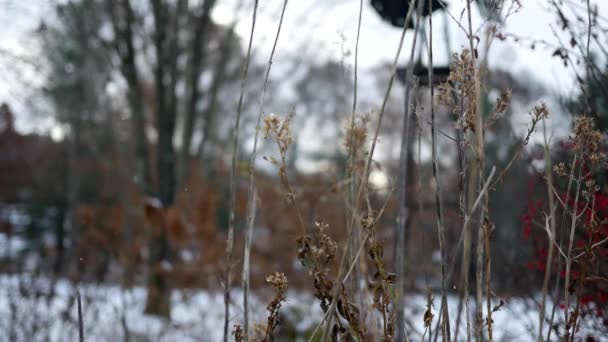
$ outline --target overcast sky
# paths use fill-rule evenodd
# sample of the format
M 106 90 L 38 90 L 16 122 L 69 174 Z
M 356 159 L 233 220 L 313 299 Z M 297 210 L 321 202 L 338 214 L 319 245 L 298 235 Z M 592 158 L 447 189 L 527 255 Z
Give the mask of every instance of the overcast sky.
M 355 38 L 359 4 L 359 0 L 291 0 L 288 5 L 282 35 L 277 52 L 277 59 L 288 56 L 301 55 L 312 61 L 321 63 L 330 59 L 342 59 L 345 50 L 354 51 Z M 0 38 L 0 102 L 6 101 L 17 108 L 25 108 L 25 101 L 21 93 L 23 85 L 30 83 L 37 84 L 36 72 L 13 56 L 36 59 L 36 48 L 31 34 L 42 18 L 48 16 L 51 2 L 47 0 L 0 0 L 0 23 L 4 30 Z M 538 45 L 535 50 L 525 47 L 531 44 L 495 41 L 490 51 L 490 65 L 535 78 L 554 94 L 569 94 L 576 90 L 573 69 L 565 69 L 560 60 L 551 56 L 552 49 Z M 555 13 L 550 9 L 549 0 L 522 0 L 523 8 L 509 17 L 502 31 L 527 39 L 545 41 L 558 46 L 560 41 L 567 43 L 571 38 L 559 30 Z M 401 31 L 381 21 L 367 0 L 364 0 L 363 23 L 361 32 L 359 61 L 362 75 L 370 71 L 374 65 L 393 60 Z M 276 29 L 282 1 L 278 0 L 261 0 L 255 45 L 259 53 L 257 57 L 261 62 L 267 58 Z M 243 1 L 244 5 L 238 13 L 239 23 L 236 29 L 246 43 L 250 27 L 252 0 L 221 0 L 213 13 L 214 19 L 221 23 L 231 23 L 235 16 L 235 1 Z M 447 50 L 442 36 L 444 19 L 442 15 L 435 15 L 435 64 L 445 63 L 447 59 Z M 452 51 L 459 50 L 466 45 L 466 36 L 454 19 L 448 21 Z M 450 0 L 449 5 L 450 14 L 465 27 L 466 17 L 461 15 L 465 0 Z M 600 24 L 607 25 L 608 3 L 596 0 L 591 4 L 599 6 Z M 44 127 L 45 123 L 33 123 L 31 118 L 19 118 L 18 127 L 26 130 Z M 584 15 L 583 2 L 576 0 L 565 0 L 566 12 L 577 11 Z M 478 28 L 482 22 L 479 12 L 474 10 L 473 28 Z M 353 65 L 353 54 L 345 56 L 345 64 Z M 408 34 L 404 51 L 408 50 L 412 36 Z M 402 53 L 402 63 L 407 62 L 407 53 Z M 20 62 L 22 67 L 15 67 Z M 12 53 L 8 57 L 6 51 Z

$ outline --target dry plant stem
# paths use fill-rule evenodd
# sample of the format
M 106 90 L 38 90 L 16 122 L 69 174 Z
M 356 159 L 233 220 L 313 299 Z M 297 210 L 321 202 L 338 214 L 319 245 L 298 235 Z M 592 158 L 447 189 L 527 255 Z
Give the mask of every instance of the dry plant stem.
M 494 175 L 496 171 L 496 167 L 493 167 L 478 196 L 469 210 L 467 215 L 465 217 L 465 221 L 463 225 L 463 230 L 456 245 L 452 254 L 450 255 L 457 255 L 465 237 L 467 228 L 470 227 L 471 222 L 470 221 L 471 213 L 475 211 L 481 202 L 482 199 L 489 189 L 489 187 L 492 182 Z M 452 277 L 453 273 L 455 269 L 455 260 L 451 263 L 447 278 L 449 281 Z M 440 320 L 438 320 L 437 325 L 435 329 L 438 330 Z
M 552 164 L 550 153 L 550 147 L 547 139 L 546 124 L 546 120 L 543 120 L 544 154 L 545 152 L 545 173 L 546 181 L 548 185 L 547 190 L 547 194 L 549 206 L 549 219 L 547 222 L 549 225 L 548 229 L 552 235 L 549 239 L 549 245 L 546 268 L 543 282 L 541 303 L 539 313 L 539 329 L 538 338 L 539 342 L 542 342 L 543 338 L 543 325 L 545 318 L 546 298 L 551 275 L 553 254 L 554 250 L 554 244 L 552 240 L 556 237 L 555 214 L 555 203 L 553 191 Z
M 467 341 L 471 342 L 471 328 L 469 302 L 469 273 L 471 260 L 472 240 L 472 230 L 470 226 L 470 217 L 474 211 L 468 209 L 469 213 L 465 217 L 465 223 L 463 226 L 464 239 L 463 256 L 463 269 L 465 312 L 467 332 Z M 475 62 L 475 48 L 473 42 L 473 36 L 470 4 L 471 0 L 467 0 L 468 30 L 465 31 L 469 39 L 469 48 L 473 59 Z M 466 171 L 471 173 L 467 179 L 467 188 L 464 190 L 468 192 L 468 198 L 473 197 L 476 178 L 476 170 L 472 164 Z M 477 77 L 474 75 L 476 95 L 479 95 L 479 89 Z M 464 104 L 461 98 L 461 116 L 464 120 Z M 467 158 L 463 156 L 465 163 Z
M 77 286 L 76 284 L 77 307 L 78 305 L 78 320 L 79 336 L 79 340 L 80 342 L 84 342 L 84 337 L 83 320 L 82 305 L 80 292 L 78 288 L 78 284 Z
M 564 285 L 564 295 L 565 317 L 565 322 L 568 323 L 569 307 L 569 288 L 571 268 L 571 255 L 573 247 L 574 242 L 574 238 L 578 216 L 577 217 L 576 212 L 578 205 L 581 183 L 581 176 L 580 178 L 581 171 L 579 167 L 578 177 L 575 181 L 577 182 L 575 193 L 575 197 L 573 206 L 575 215 L 572 215 L 568 248 L 566 262 L 566 269 Z M 566 330 L 566 337 L 570 333 Z M 564 210 L 568 210 L 567 208 Z
M 342 281 L 343 282 L 347 281 L 354 268 L 356 264 L 356 260 L 357 260 L 364 247 L 367 240 L 371 235 L 371 233 L 368 233 L 363 240 L 357 252 L 353 261 L 349 267 L 347 272 Z M 393 187 L 390 193 L 387 197 L 383 206 L 380 210 L 377 215 L 374 219 L 374 224 L 379 221 L 383 214 L 389 202 L 389 200 L 394 192 L 395 188 Z M 327 310 L 324 315 L 320 322 L 313 331 L 308 341 L 308 342 L 312 342 L 313 338 L 315 337 L 318 330 L 323 324 L 326 320 L 329 314 L 330 310 Z
M 592 74 L 591 68 L 592 64 L 590 52 L 590 45 L 592 26 L 591 11 L 590 0 L 586 0 L 588 21 L 587 36 L 586 54 L 586 58 L 587 78 L 588 79 L 587 86 L 587 92 L 586 101 L 587 109 L 586 107 L 587 114 L 591 114 L 591 82 L 588 76 Z
M 243 262 L 243 296 L 244 318 L 244 336 L 246 342 L 248 339 L 248 313 L 249 303 L 250 281 L 250 258 L 251 244 L 253 232 L 253 226 L 255 221 L 256 205 L 256 188 L 254 184 L 253 189 L 253 200 L 249 204 L 249 208 L 247 218 L 247 228 L 245 234 L 244 259 Z
M 459 145 L 461 181 L 461 207 L 464 214 L 463 234 L 464 244 L 463 249 L 462 278 L 464 294 L 463 298 L 465 310 L 466 333 L 467 341 L 471 342 L 471 328 L 470 319 L 469 296 L 469 275 L 471 255 L 471 230 L 469 220 L 472 212 L 469 208 L 469 180 L 467 176 L 468 169 L 467 164 L 467 160 L 465 146 L 465 136 L 464 127 L 459 127 L 459 137 L 460 141 Z M 464 97 L 460 97 L 460 118 L 464 121 L 465 114 Z M 494 174 L 495 168 L 494 168 L 489 178 Z
M 361 253 L 366 242 L 369 237 L 370 237 L 371 233 L 368 233 L 362 241 L 360 246 L 357 251 L 354 259 L 349 267 L 347 272 L 345 276 L 344 277 L 343 282 L 344 282 L 348 279 L 356 264 L 356 261 Z M 378 222 L 385 210 L 390 198 L 391 198 L 395 188 L 393 187 L 391 191 L 387 197 L 383 206 L 379 212 L 374 220 L 374 222 Z
M 485 193 L 480 213 L 479 232 L 477 254 L 477 267 L 483 269 L 482 259 L 485 261 L 485 281 L 487 309 L 487 316 L 485 322 L 487 326 L 489 342 L 493 342 L 493 324 L 492 313 L 493 313 L 491 301 L 492 297 L 491 286 L 491 252 L 490 248 L 491 234 L 494 227 L 491 223 L 488 217 L 489 195 Z M 482 74 L 478 73 L 476 79 L 477 89 L 477 123 L 478 127 L 477 132 L 477 143 L 479 163 L 479 174 L 482 178 L 485 169 L 484 138 L 484 124 L 481 97 L 481 87 L 480 85 Z M 489 69 L 487 59 L 489 52 L 492 36 L 489 26 L 486 30 L 486 40 L 484 53 L 480 68 L 483 70 L 486 77 Z M 483 279 L 484 274 L 477 272 L 477 276 Z M 479 187 L 483 186 L 482 180 L 484 179 L 480 178 Z M 478 289 L 478 296 L 477 301 L 479 301 L 479 293 L 484 291 Z M 478 278 L 478 288 L 480 283 Z
M 481 227 L 487 207 L 487 196 L 485 196 L 484 203 L 480 209 L 480 220 L 478 224 L 477 260 L 476 277 L 476 319 L 475 332 L 476 340 L 481 341 L 482 337 L 482 308 L 481 304 L 483 299 L 483 253 L 484 245 Z M 473 187 L 477 182 L 481 188 L 481 180 L 484 168 L 484 152 L 483 129 L 483 120 L 479 100 L 480 91 L 479 76 L 476 69 L 476 73 L 473 77 L 475 84 L 475 98 L 477 102 L 477 109 L 475 115 L 477 119 L 475 132 L 476 138 L 476 145 L 477 151 L 476 162 L 477 170 L 472 172 L 471 183 Z M 476 51 L 473 40 L 471 4 L 472 0 L 467 0 L 467 5 L 466 9 L 468 24 L 468 34 L 469 46 L 471 50 L 471 54 L 474 64 L 476 64 Z
M 396 271 L 399 276 L 397 292 L 397 301 L 396 306 L 397 316 L 397 340 L 403 340 L 404 327 L 405 283 L 405 256 L 408 213 L 407 193 L 408 165 L 408 157 L 410 141 L 410 128 L 412 116 L 410 106 L 410 91 L 411 93 L 414 60 L 420 23 L 420 19 L 424 1 L 420 1 L 417 6 L 418 16 L 417 14 L 414 32 L 414 36 L 405 78 L 404 116 L 402 126 L 399 168 L 399 212 L 397 228 Z
M 357 25 L 357 31 L 355 45 L 353 81 L 353 100 L 351 114 L 351 122 L 350 129 L 351 135 L 355 128 L 355 119 L 357 103 L 358 87 L 358 58 L 360 35 L 363 7 L 363 0 L 360 0 L 359 7 L 359 13 Z M 355 148 L 354 144 L 351 144 L 348 155 L 346 179 L 354 179 L 355 157 Z M 354 206 L 355 186 L 356 182 L 354 181 L 349 183 L 349 206 Z M 358 224 L 357 226 L 353 227 L 347 216 L 347 235 L 355 228 L 359 232 Z M 354 290 L 358 287 L 359 281 L 355 276 L 353 290 Z M 351 248 L 351 252 L 356 246 L 352 245 Z M 356 244 L 356 240 L 352 239 L 353 243 Z M 359 258 L 355 257 L 355 261 Z
M 430 101 L 431 117 L 432 160 L 432 171 L 435 184 L 435 194 L 436 210 L 439 245 L 441 256 L 441 276 L 442 298 L 442 314 L 443 318 L 442 331 L 442 340 L 450 342 L 450 337 L 449 316 L 447 298 L 446 260 L 445 232 L 443 226 L 441 200 L 441 189 L 438 174 L 437 151 L 435 124 L 434 91 L 433 80 L 433 26 L 432 15 L 429 15 L 429 76 L 429 87 L 431 102 Z M 429 0 L 429 11 L 432 13 L 433 0 Z
M 255 161 L 257 154 L 257 144 L 258 144 L 261 121 L 263 114 L 266 91 L 268 86 L 269 78 L 274 56 L 280 35 L 285 12 L 289 0 L 285 0 L 282 7 L 281 14 L 272 48 L 266 70 L 263 87 L 259 104 L 259 111 L 258 115 L 253 149 L 249 167 L 248 208 L 254 207 L 255 195 L 254 179 L 255 171 Z M 249 310 L 248 303 L 249 271 L 243 277 L 244 291 L 243 295 L 244 309 L 244 323 L 243 328 L 245 341 L 248 341 L 248 327 Z M 248 235 L 252 235 L 253 225 L 254 221 L 253 216 L 255 210 L 248 210 L 246 233 Z M 245 249 L 244 261 L 249 259 L 250 249 Z M 249 270 L 249 265 L 244 265 L 244 270 Z
M 384 96 L 383 101 L 378 117 L 378 121 L 370 150 L 364 168 L 362 180 L 358 188 L 355 200 L 355 204 L 353 214 L 351 220 L 351 227 L 357 219 L 361 196 L 365 187 L 367 187 L 372 159 L 386 107 L 396 73 L 396 67 L 402 49 L 408 22 L 410 20 L 413 8 L 412 4 L 416 0 L 410 0 L 410 6 L 407 13 L 404 26 L 395 58 L 393 63 L 388 85 Z M 322 341 L 326 341 L 332 326 L 333 316 L 336 305 L 336 299 L 342 282 L 337 282 L 334 285 L 332 301 L 328 310 L 328 320 L 323 333 Z M 352 233 L 348 235 L 344 250 L 339 267 L 337 279 L 340 279 L 346 265 L 346 258 L 352 237 Z
M 553 305 L 551 317 L 548 326 L 552 327 L 555 315 L 559 300 L 559 293 L 560 279 L 559 274 L 561 274 L 562 265 L 561 258 L 557 258 L 557 269 L 555 281 L 555 287 L 553 295 Z M 570 168 L 570 174 L 568 179 L 568 183 L 567 187 L 566 194 L 569 194 L 572 187 L 574 176 L 575 167 L 577 160 L 577 155 L 575 154 L 571 163 Z M 569 195 L 565 200 L 564 208 L 560 222 L 560 227 L 564 226 L 566 222 L 567 205 L 569 201 Z M 551 337 L 552 332 L 552 328 L 549 328 L 547 333 L 546 342 L 549 342 Z M 563 246 L 563 234 L 560 234 L 560 239 L 558 248 L 561 250 Z
M 492 341 L 493 332 L 492 327 L 493 327 L 492 312 L 492 305 L 491 298 L 492 300 L 491 283 L 491 264 L 490 243 L 492 231 L 494 228 L 490 222 L 486 221 L 484 225 L 483 232 L 484 237 L 485 241 L 485 248 L 486 252 L 484 257 L 485 263 L 485 269 L 486 305 L 487 315 L 486 322 L 488 331 L 489 341 Z
M 351 115 L 351 129 L 353 129 L 357 103 L 358 79 L 358 59 L 359 45 L 361 25 L 362 20 L 363 4 L 363 0 L 360 0 L 359 9 L 359 13 L 357 27 L 357 31 L 355 45 L 354 63 L 353 80 L 354 81 L 353 88 L 353 101 Z
M 225 308 L 223 341 L 227 342 L 229 333 L 229 317 L 230 311 L 229 307 L 230 301 L 231 271 L 232 257 L 234 241 L 235 216 L 236 198 L 236 185 L 238 157 L 239 133 L 244 95 L 251 55 L 253 38 L 257 16 L 258 0 L 255 0 L 254 4 L 252 22 L 249 41 L 246 58 L 241 77 L 240 92 L 237 110 L 237 115 L 235 125 L 232 133 L 233 137 L 232 163 L 231 168 L 230 191 L 230 205 L 228 237 L 227 241 L 226 272 L 225 276 L 224 303 Z
M 570 341 L 574 342 L 574 335 L 577 330 L 577 326 L 580 322 L 580 309 L 581 299 L 582 295 L 581 295 L 586 277 L 587 271 L 587 267 L 585 263 L 583 263 L 579 281 L 577 283 L 577 292 L 576 296 L 577 298 L 575 310 L 573 316 L 574 321 L 572 324 L 572 333 L 570 337 Z M 593 199 L 593 203 L 591 209 L 591 222 L 595 221 L 594 220 L 595 206 L 595 199 Z M 591 237 L 588 243 L 591 244 L 592 239 Z M 583 252 L 584 255 L 587 252 Z

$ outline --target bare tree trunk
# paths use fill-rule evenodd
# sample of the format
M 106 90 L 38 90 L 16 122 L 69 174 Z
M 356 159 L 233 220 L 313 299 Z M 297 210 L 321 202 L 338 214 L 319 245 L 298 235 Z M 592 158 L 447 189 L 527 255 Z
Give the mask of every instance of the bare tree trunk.
M 156 122 L 158 135 L 157 150 L 157 169 L 158 183 L 157 192 L 164 208 L 170 207 L 174 201 L 175 187 L 175 153 L 173 145 L 173 137 L 175 125 L 175 113 L 170 112 L 166 103 L 167 87 L 165 83 L 166 69 L 166 29 L 167 23 L 166 18 L 168 7 L 162 0 L 151 0 L 155 22 L 155 32 L 154 41 L 157 61 L 155 68 L 155 73 L 157 108 Z M 150 247 L 150 272 L 148 284 L 148 296 L 145 309 L 146 313 L 166 317 L 170 317 L 170 289 L 162 268 L 163 261 L 168 260 L 169 252 L 166 226 L 162 224 L 154 231 Z
M 149 147 L 145 132 L 147 124 L 146 124 L 143 101 L 143 93 L 136 64 L 136 53 L 134 45 L 134 34 L 132 25 L 135 21 L 134 13 L 129 0 L 124 0 L 120 1 L 120 6 L 116 4 L 116 0 L 110 0 L 109 5 L 109 11 L 116 37 L 114 44 L 121 61 L 120 69 L 122 74 L 126 81 L 128 86 L 128 98 L 132 120 L 132 129 L 135 140 L 136 176 L 140 179 L 140 183 L 144 191 L 149 193 L 152 190 L 151 185 L 152 180 L 151 173 Z M 120 14 L 115 11 L 121 10 Z
M 182 137 L 182 145 L 180 155 L 179 168 L 180 172 L 179 176 L 181 182 L 187 176 L 187 172 L 190 159 L 190 151 L 194 129 L 197 114 L 196 106 L 200 97 L 199 81 L 201 73 L 205 63 L 204 58 L 204 51 L 205 35 L 210 23 L 210 12 L 215 4 L 215 0 L 207 0 L 202 3 L 201 7 L 200 14 L 195 16 L 196 23 L 195 23 L 191 47 L 191 54 L 189 72 L 187 79 L 187 83 L 190 90 L 189 97 L 186 104 L 183 134 Z
M 201 119 L 204 125 L 203 132 L 203 136 L 197 150 L 197 158 L 202 165 L 205 154 L 206 146 L 211 137 L 211 134 L 218 107 L 218 98 L 220 89 L 228 77 L 231 78 L 231 75 L 227 75 L 227 66 L 231 56 L 232 52 L 234 33 L 234 24 L 229 29 L 224 38 L 220 50 L 220 55 L 214 68 L 214 75 L 208 95 L 209 100 L 209 104 L 203 113 Z

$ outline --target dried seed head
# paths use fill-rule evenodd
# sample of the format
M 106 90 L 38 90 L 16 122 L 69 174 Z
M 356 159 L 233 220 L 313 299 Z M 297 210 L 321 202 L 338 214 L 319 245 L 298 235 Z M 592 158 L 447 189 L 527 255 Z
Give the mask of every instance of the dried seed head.
M 512 93 L 511 89 L 506 89 L 508 90 L 503 91 L 497 100 L 495 109 L 495 113 L 497 114 L 501 114 L 505 112 L 509 105 L 511 101 Z
M 559 176 L 567 176 L 568 174 L 566 167 L 563 162 L 561 162 L 553 167 L 553 171 Z
M 233 335 L 234 337 L 235 342 L 241 342 L 245 340 L 244 338 L 244 334 L 241 326 L 239 325 L 234 325 L 232 333 L 232 337 Z
M 605 157 L 600 151 L 600 147 L 603 137 L 601 132 L 595 129 L 593 119 L 589 117 L 580 117 L 575 120 L 573 131 L 573 136 L 569 137 L 574 141 L 576 151 L 584 158 L 586 158 L 593 166 L 597 166 L 602 163 Z
M 287 280 L 286 276 L 282 273 L 278 272 L 274 272 L 276 273 L 270 275 L 266 278 L 266 282 L 270 285 L 274 287 L 277 291 L 282 292 L 286 289 L 287 285 Z
M 543 102 L 539 104 L 535 105 L 530 113 L 533 115 L 533 119 L 537 121 L 544 119 L 549 117 L 549 110 L 547 104 Z
M 475 83 L 477 75 L 477 70 L 474 59 L 471 54 L 470 50 L 466 49 L 459 54 L 455 53 L 453 59 L 450 69 L 451 71 L 447 82 L 440 85 L 438 89 L 437 102 L 450 108 L 453 113 L 458 115 L 462 114 L 459 125 L 464 129 L 470 129 L 475 130 L 475 113 L 477 101 L 476 87 Z
M 352 171 L 358 167 L 365 151 L 365 147 L 368 136 L 367 124 L 369 121 L 369 115 L 356 117 L 354 122 L 349 122 L 346 124 L 343 144 L 349 152 L 349 158 L 352 158 L 352 164 L 349 166 Z
M 270 114 L 270 115 L 264 118 L 264 138 L 274 138 L 279 146 L 280 153 L 283 155 L 286 153 L 288 147 L 293 143 L 293 139 L 290 128 L 291 114 L 281 118 L 274 114 Z

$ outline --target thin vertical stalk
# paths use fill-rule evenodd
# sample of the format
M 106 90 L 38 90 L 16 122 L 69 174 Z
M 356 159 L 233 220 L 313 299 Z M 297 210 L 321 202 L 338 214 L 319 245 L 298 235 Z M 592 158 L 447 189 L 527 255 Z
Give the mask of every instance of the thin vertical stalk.
M 562 266 L 561 258 L 557 258 L 557 268 L 555 280 L 555 286 L 553 294 L 553 304 L 551 316 L 550 320 L 548 325 L 549 327 L 545 341 L 549 342 L 551 337 L 552 331 L 551 327 L 553 326 L 555 315 L 559 300 L 560 277 Z M 568 183 L 566 191 L 566 194 L 569 194 L 572 187 L 572 181 L 574 177 L 574 170 L 577 160 L 577 155 L 575 154 L 571 163 L 570 168 L 570 174 L 568 179 Z M 564 209 L 562 212 L 560 223 L 560 227 L 564 226 L 566 222 L 566 215 L 568 211 L 567 208 L 570 198 L 569 196 L 566 196 L 564 205 Z M 563 244 L 564 234 L 560 234 L 559 248 L 563 251 Z
M 249 303 L 250 281 L 250 258 L 251 244 L 256 211 L 256 189 L 254 184 L 253 191 L 253 200 L 249 204 L 249 208 L 247 218 L 247 228 L 245 234 L 244 259 L 243 262 L 243 288 L 244 326 L 244 336 L 246 341 L 248 340 L 249 312 Z
M 230 200 L 229 227 L 226 254 L 226 262 L 224 302 L 225 309 L 223 341 L 227 342 L 229 333 L 230 295 L 232 258 L 234 242 L 235 214 L 236 200 L 236 186 L 237 174 L 238 154 L 239 138 L 240 120 L 242 115 L 242 111 L 245 88 L 251 56 L 253 38 L 255 29 L 257 14 L 258 0 L 255 0 L 253 10 L 252 23 L 249 40 L 246 58 L 241 78 L 239 101 L 238 102 L 236 122 L 233 131 L 233 144 L 230 187 Z
M 370 170 L 372 159 L 378 139 L 379 133 L 390 93 L 393 85 L 396 73 L 396 68 L 403 45 L 407 28 L 407 24 L 410 20 L 413 8 L 411 5 L 416 0 L 410 0 L 410 4 L 396 54 L 391 69 L 388 85 L 384 95 L 378 118 L 374 135 L 370 149 L 365 162 L 362 180 L 358 187 L 357 193 L 355 197 L 355 204 L 353 208 L 353 213 L 351 217 L 351 226 L 357 219 L 360 202 L 364 189 L 368 184 Z M 326 313 L 327 319 L 325 328 L 322 337 L 322 341 L 326 341 L 333 322 L 333 314 L 335 310 L 337 302 L 336 298 L 342 285 L 342 275 L 347 264 L 347 257 L 351 238 L 353 234 L 349 234 L 346 241 L 338 272 L 337 280 L 332 291 L 332 301 Z
M 434 92 L 433 77 L 433 30 L 432 11 L 433 1 L 429 0 L 429 64 L 428 68 L 429 72 L 429 81 L 431 120 L 432 157 L 432 171 L 435 184 L 435 194 L 436 210 L 439 245 L 441 256 L 441 277 L 442 299 L 442 316 L 443 320 L 442 329 L 443 330 L 442 337 L 442 341 L 451 341 L 447 297 L 446 259 L 445 232 L 443 225 L 441 201 L 441 188 L 438 173 L 439 173 L 437 159 L 437 148 L 435 126 Z
M 590 0 L 586 0 L 587 8 L 587 14 L 588 24 L 587 31 L 586 54 L 586 65 L 587 77 L 588 83 L 587 81 L 586 103 L 587 107 L 585 111 L 587 115 L 591 114 L 592 107 L 591 104 L 591 86 L 592 64 L 590 52 L 590 43 L 592 31 L 592 26 L 591 11 Z
M 487 219 L 483 224 L 482 228 L 485 244 L 485 250 L 486 252 L 484 257 L 485 263 L 485 276 L 486 298 L 486 303 L 487 317 L 486 321 L 488 332 L 488 340 L 492 342 L 493 338 L 493 333 L 492 306 L 491 301 L 492 297 L 491 293 L 491 264 L 490 243 L 493 226 Z
M 254 223 L 254 214 L 255 188 L 254 184 L 255 168 L 255 161 L 257 154 L 257 148 L 259 137 L 260 127 L 263 114 L 266 93 L 269 81 L 269 77 L 273 61 L 274 56 L 280 35 L 288 0 L 284 0 L 278 25 L 277 30 L 267 66 L 261 95 L 259 105 L 259 111 L 257 119 L 255 135 L 253 149 L 249 166 L 249 175 L 248 204 L 249 210 L 247 219 L 246 236 L 252 236 L 252 232 Z M 245 341 L 248 341 L 249 309 L 248 305 L 249 287 L 249 265 L 244 265 L 244 270 L 243 279 L 244 291 L 243 296 L 244 308 L 244 333 Z M 245 248 L 244 253 L 244 261 L 249 261 L 250 248 Z
M 399 181 L 399 213 L 397 227 L 396 271 L 399 276 L 396 307 L 397 313 L 396 317 L 397 321 L 397 340 L 403 340 L 404 328 L 404 310 L 405 302 L 404 298 L 405 290 L 405 256 L 408 214 L 407 192 L 408 166 L 408 155 L 410 148 L 410 129 L 412 117 L 410 107 L 412 80 L 414 61 L 414 57 L 416 49 L 421 15 L 424 1 L 419 1 L 417 5 L 417 15 L 415 24 L 413 41 L 405 77 L 404 116 L 402 126 L 398 183 Z M 412 2 L 410 6 L 415 5 Z
M 355 128 L 355 119 L 357 103 L 358 87 L 358 59 L 361 23 L 362 23 L 363 0 L 360 0 L 359 7 L 359 13 L 357 25 L 357 31 L 355 45 L 353 80 L 353 100 L 351 114 L 350 132 L 347 134 L 352 134 Z M 349 147 L 346 174 L 346 179 L 350 179 L 348 194 L 348 202 L 350 207 L 354 206 L 355 187 L 356 185 L 354 170 L 355 162 L 355 147 L 352 143 Z M 353 226 L 351 221 L 346 217 L 348 235 L 353 229 L 357 229 L 357 232 L 360 233 L 358 225 Z M 353 289 L 358 289 L 359 285 L 359 278 L 360 274 L 356 272 L 353 278 Z M 352 252 L 357 249 L 356 242 L 357 239 L 353 239 L 351 248 L 351 257 L 353 257 Z M 355 234 L 359 237 L 360 234 Z
M 481 278 L 485 277 L 486 303 L 486 318 L 485 323 L 487 327 L 489 342 L 493 342 L 493 325 L 492 312 L 491 271 L 491 237 L 493 226 L 488 216 L 489 197 L 486 193 L 483 198 L 483 203 L 480 214 L 479 234 L 483 236 L 483 244 L 484 251 L 482 252 L 478 244 L 478 266 L 483 265 L 485 274 L 478 274 Z M 481 93 L 480 89 L 477 98 L 477 124 L 478 128 L 477 132 L 478 142 L 479 170 L 480 177 L 479 186 L 481 189 L 483 180 L 485 167 L 484 136 L 484 126 Z M 482 61 L 480 67 L 484 72 L 484 78 L 487 77 L 488 71 L 488 62 L 487 62 L 491 40 L 490 35 L 490 30 L 486 28 L 486 38 L 485 49 Z M 478 83 L 482 82 L 482 74 L 478 73 Z M 480 255 L 483 255 L 484 265 L 480 263 Z M 478 243 L 482 243 L 481 238 Z
M 476 171 L 472 169 L 471 186 L 476 186 L 480 188 L 482 183 L 484 167 L 484 151 L 483 128 L 483 120 L 480 108 L 480 82 L 476 64 L 477 56 L 477 52 L 474 45 L 474 37 L 472 29 L 472 17 L 471 4 L 472 0 L 467 0 L 466 12 L 467 12 L 469 46 L 475 67 L 475 75 L 472 75 L 475 83 L 476 119 L 476 127 L 475 131 L 476 143 Z M 482 307 L 483 291 L 483 253 L 484 248 L 483 233 L 481 228 L 487 208 L 487 194 L 485 194 L 482 206 L 479 213 L 480 217 L 478 224 L 478 236 L 476 254 L 477 259 L 476 264 L 476 317 L 475 336 L 478 341 L 482 340 L 483 311 Z
M 579 167 L 579 174 L 575 181 L 577 184 L 575 192 L 575 197 L 573 205 L 573 212 L 571 212 L 572 219 L 571 222 L 570 232 L 568 248 L 566 262 L 566 269 L 564 285 L 564 297 L 565 315 L 565 319 L 566 325 L 568 325 L 569 305 L 569 293 L 570 295 L 569 287 L 571 271 L 571 254 L 573 247 L 578 216 L 577 210 L 581 185 L 581 170 Z M 568 336 L 569 332 L 567 329 L 566 336 Z M 565 210 L 569 210 L 567 207 Z
M 79 336 L 79 340 L 80 342 L 84 342 L 84 336 L 83 321 L 82 304 L 80 292 L 77 284 L 76 286 L 77 305 L 78 307 L 78 320 Z
M 547 193 L 549 205 L 549 229 L 552 235 L 549 239 L 549 245 L 546 268 L 543 283 L 541 304 L 539 312 L 539 331 L 538 338 L 539 342 L 542 342 L 543 338 L 543 326 L 545 318 L 546 298 L 547 295 L 552 268 L 552 263 L 554 248 L 554 241 L 556 234 L 554 200 L 552 170 L 552 162 L 551 160 L 549 143 L 547 139 L 546 125 L 546 121 L 543 119 L 543 134 L 544 142 L 545 164 L 545 174 L 547 185 Z

